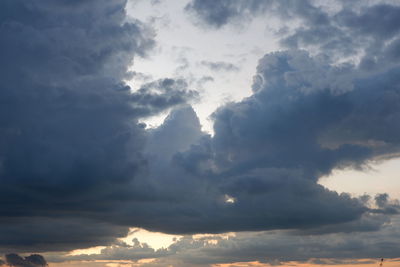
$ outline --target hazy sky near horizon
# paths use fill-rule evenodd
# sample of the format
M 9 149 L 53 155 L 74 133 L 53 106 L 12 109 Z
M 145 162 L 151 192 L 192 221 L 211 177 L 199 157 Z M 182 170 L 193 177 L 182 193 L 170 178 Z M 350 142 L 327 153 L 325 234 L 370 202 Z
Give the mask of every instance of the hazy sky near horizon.
M 0 264 L 18 267 L 62 266 L 91 267 L 162 267 L 315 266 L 376 266 L 380 258 L 385 258 L 384 266 L 396 266 L 400 256 L 400 2 L 395 0 L 127 0 L 44 1 L 24 0 L 5 0 L 0 3 L 0 57 L 3 63 L 0 75 Z

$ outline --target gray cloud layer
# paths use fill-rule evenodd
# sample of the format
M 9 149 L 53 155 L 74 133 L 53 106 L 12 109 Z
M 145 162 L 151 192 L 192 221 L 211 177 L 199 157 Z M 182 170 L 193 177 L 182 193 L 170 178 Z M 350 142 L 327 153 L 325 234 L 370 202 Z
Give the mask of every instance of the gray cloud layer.
M 145 243 L 140 243 L 137 239 L 133 239 L 133 244 L 120 243 L 102 250 L 100 254 L 67 256 L 55 257 L 53 261 L 78 260 L 102 260 L 106 261 L 123 260 L 135 262 L 141 259 L 156 259 L 152 262 L 140 264 L 144 267 L 151 267 L 172 265 L 176 267 L 187 266 L 212 266 L 216 264 L 257 261 L 274 265 L 284 264 L 293 261 L 313 264 L 333 264 L 356 263 L 356 259 L 371 259 L 370 264 L 383 257 L 386 259 L 398 257 L 399 237 L 399 217 L 395 217 L 392 224 L 387 224 L 378 232 L 345 233 L 319 234 L 300 234 L 289 231 L 272 231 L 252 233 L 238 233 L 233 236 L 208 235 L 199 237 L 193 237 L 187 236 L 180 238 L 167 248 L 156 250 L 152 249 Z

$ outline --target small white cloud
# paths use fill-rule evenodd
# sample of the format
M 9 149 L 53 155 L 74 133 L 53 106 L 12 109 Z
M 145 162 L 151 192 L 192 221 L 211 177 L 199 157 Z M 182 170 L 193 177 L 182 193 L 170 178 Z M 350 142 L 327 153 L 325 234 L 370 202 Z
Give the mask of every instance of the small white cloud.
M 224 202 L 228 204 L 232 204 L 236 203 L 237 199 L 229 195 L 225 194 L 224 197 Z

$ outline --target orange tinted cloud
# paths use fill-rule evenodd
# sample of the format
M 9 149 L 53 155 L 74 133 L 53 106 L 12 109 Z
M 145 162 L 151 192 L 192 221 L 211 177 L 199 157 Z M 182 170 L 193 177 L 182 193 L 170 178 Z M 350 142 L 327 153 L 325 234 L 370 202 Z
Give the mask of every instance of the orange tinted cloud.
M 380 259 L 359 259 L 347 264 L 343 264 L 335 263 L 329 264 L 329 260 L 327 262 L 328 264 L 319 264 L 307 263 L 289 262 L 282 265 L 277 265 L 280 267 L 339 267 L 337 266 L 344 267 L 377 267 L 380 263 Z M 254 261 L 256 262 L 241 262 L 226 264 L 217 264 L 211 266 L 213 267 L 267 267 L 278 266 L 276 265 L 267 264 Z M 400 258 L 396 259 L 384 260 L 383 267 L 400 267 Z

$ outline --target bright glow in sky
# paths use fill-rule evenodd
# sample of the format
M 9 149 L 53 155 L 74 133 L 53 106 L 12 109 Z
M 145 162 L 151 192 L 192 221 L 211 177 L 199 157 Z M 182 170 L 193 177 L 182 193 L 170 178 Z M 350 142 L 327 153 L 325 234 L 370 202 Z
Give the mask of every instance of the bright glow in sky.
M 175 240 L 181 237 L 180 235 L 172 235 L 161 233 L 155 232 L 151 232 L 144 229 L 136 228 L 132 228 L 130 233 L 126 238 L 120 239 L 122 240 L 128 244 L 132 244 L 132 239 L 136 238 L 141 242 L 146 243 L 155 249 L 167 248 L 172 244 L 176 241 Z
M 321 178 L 320 183 L 325 186 L 333 190 L 340 192 L 347 192 L 356 195 L 360 195 L 367 194 L 374 195 L 385 192 L 389 194 L 391 197 L 399 199 L 400 197 L 400 159 L 391 159 L 383 162 L 372 164 L 364 170 L 335 170 L 330 176 Z

